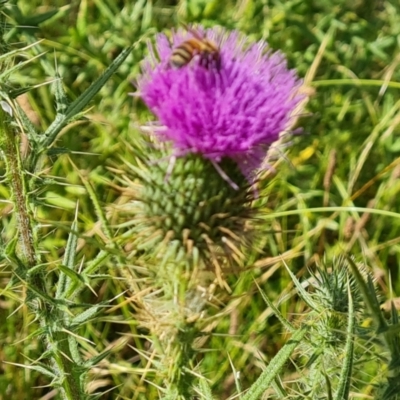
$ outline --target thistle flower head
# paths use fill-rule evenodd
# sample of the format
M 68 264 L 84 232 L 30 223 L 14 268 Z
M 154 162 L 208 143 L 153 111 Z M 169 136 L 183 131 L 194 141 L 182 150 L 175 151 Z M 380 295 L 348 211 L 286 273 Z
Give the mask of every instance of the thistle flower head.
M 263 41 L 249 45 L 244 36 L 235 31 L 229 33 L 217 28 L 204 30 L 199 27 L 194 31 L 179 30 L 173 34 L 170 41 L 163 33 L 157 36 L 154 48 L 150 45 L 150 54 L 144 62 L 142 75 L 137 80 L 139 92 L 144 101 L 159 120 L 160 126 L 156 132 L 161 140 L 171 142 L 176 156 L 183 156 L 189 153 L 197 153 L 217 164 L 226 157 L 234 160 L 247 178 L 252 182 L 255 172 L 261 168 L 268 149 L 290 125 L 293 111 L 303 97 L 297 92 L 301 82 L 294 71 L 288 69 L 283 55 L 278 52 L 273 53 Z M 170 58 L 177 54 L 177 49 L 181 50 L 182 63 L 177 68 Z M 215 46 L 217 54 L 210 54 L 210 50 L 203 48 Z
M 157 35 L 154 46 L 149 46 L 150 54 L 144 60 L 141 74 L 137 79 L 138 92 L 158 121 L 150 127 L 159 141 L 169 143 L 169 146 L 154 146 L 153 150 L 143 152 L 143 164 L 145 166 L 149 151 L 157 157 L 161 148 L 163 155 L 156 163 L 150 162 L 146 171 L 142 168 L 137 170 L 140 185 L 135 194 L 135 217 L 137 248 L 151 250 L 167 265 L 170 259 L 183 264 L 213 266 L 221 278 L 224 265 L 241 265 L 250 246 L 255 239 L 253 235 L 254 211 L 252 207 L 253 197 L 249 189 L 263 164 L 268 149 L 290 125 L 296 108 L 304 97 L 298 90 L 301 84 L 295 72 L 288 69 L 283 54 L 269 50 L 264 42 L 249 44 L 246 37 L 234 31 L 229 33 L 219 28 L 205 29 L 197 27 L 173 32 L 171 39 L 163 34 Z M 165 154 L 172 146 L 173 152 Z

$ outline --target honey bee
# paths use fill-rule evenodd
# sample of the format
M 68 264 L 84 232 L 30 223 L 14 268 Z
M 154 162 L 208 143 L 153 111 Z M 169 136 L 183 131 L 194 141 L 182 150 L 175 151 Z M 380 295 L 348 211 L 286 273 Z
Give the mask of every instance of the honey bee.
M 192 61 L 194 57 L 199 56 L 199 64 L 207 68 L 215 66 L 218 70 L 220 66 L 220 53 L 218 45 L 214 42 L 202 36 L 197 32 L 191 29 L 188 29 L 193 36 L 178 46 L 174 48 L 169 60 L 169 65 L 173 68 L 179 69 L 187 65 Z

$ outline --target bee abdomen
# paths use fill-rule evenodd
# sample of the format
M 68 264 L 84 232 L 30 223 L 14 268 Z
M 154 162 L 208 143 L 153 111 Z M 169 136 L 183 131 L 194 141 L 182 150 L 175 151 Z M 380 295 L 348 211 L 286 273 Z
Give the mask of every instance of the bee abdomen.
M 176 68 L 179 68 L 189 63 L 193 57 L 193 49 L 187 49 L 186 47 L 180 46 L 175 49 L 174 50 L 171 56 L 170 61 L 170 65 Z

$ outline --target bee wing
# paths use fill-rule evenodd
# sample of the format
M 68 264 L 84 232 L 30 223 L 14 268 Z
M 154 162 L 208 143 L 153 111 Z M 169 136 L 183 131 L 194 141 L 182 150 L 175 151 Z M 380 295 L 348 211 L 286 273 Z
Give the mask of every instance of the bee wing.
M 190 33 L 193 37 L 201 41 L 205 39 L 205 33 L 199 29 L 199 28 L 194 25 L 189 25 L 183 22 L 181 24 L 186 31 Z

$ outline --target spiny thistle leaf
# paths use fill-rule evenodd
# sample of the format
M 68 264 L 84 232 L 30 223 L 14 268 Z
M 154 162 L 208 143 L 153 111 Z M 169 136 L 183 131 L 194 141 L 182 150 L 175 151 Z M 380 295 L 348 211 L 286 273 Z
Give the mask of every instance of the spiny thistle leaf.
M 66 111 L 70 102 L 62 84 L 62 80 L 61 76 L 60 76 L 57 71 L 55 78 L 53 85 L 53 89 L 56 105 L 56 110 L 57 114 L 56 118 L 60 118 L 64 116 L 65 116 Z
M 295 327 L 285 318 L 283 316 L 274 304 L 270 300 L 266 294 L 262 291 L 257 282 L 255 282 L 261 294 L 263 299 L 266 303 L 271 309 L 276 317 L 278 318 L 281 323 L 289 332 L 293 332 L 295 331 Z
M 88 371 L 89 370 L 82 365 L 82 358 L 79 350 L 78 343 L 75 337 L 71 332 L 68 336 L 68 347 L 70 354 L 71 357 L 75 364 L 72 368 L 73 372 L 77 371 L 80 373 L 81 377 L 84 377 Z M 65 332 L 67 332 L 66 329 Z
M 133 48 L 133 45 L 122 51 L 109 66 L 103 74 L 96 81 L 92 83 L 90 87 L 75 100 L 64 109 L 65 104 L 64 103 L 62 113 L 57 114 L 56 118 L 46 131 L 43 136 L 40 143 L 45 147 L 51 146 L 57 135 L 66 124 L 86 107 L 93 97 L 97 94 L 107 81 L 127 58 Z
M 348 320 L 347 339 L 344 351 L 345 356 L 338 386 L 338 389 L 334 400 L 340 400 L 347 399 L 349 396 L 351 379 L 352 377 L 352 370 L 354 359 L 354 330 L 356 319 L 355 310 L 350 287 L 350 282 L 348 282 L 348 302 L 349 306 L 348 313 Z
M 69 267 L 60 264 L 56 267 L 64 274 L 69 278 L 76 283 L 80 283 L 78 282 L 84 283 L 85 281 L 82 276 L 81 274 L 77 273 Z
M 17 276 L 17 274 L 15 270 L 14 269 L 14 273 L 22 283 L 27 286 L 29 290 L 31 290 L 35 295 L 38 301 L 38 306 L 40 301 L 42 301 L 45 303 L 51 304 L 51 305 L 55 306 L 59 304 L 56 299 L 53 298 L 46 293 L 38 289 L 33 285 L 23 279 L 22 278 L 21 276 Z
M 91 368 L 96 365 L 101 361 L 106 358 L 111 354 L 112 350 L 113 349 L 108 349 L 110 350 L 106 350 L 96 356 L 89 359 L 90 360 L 85 361 L 84 366 L 88 368 Z
M 291 356 L 293 352 L 302 340 L 308 331 L 308 327 L 305 326 L 293 334 L 291 338 L 275 356 L 254 384 L 253 384 L 245 395 L 240 398 L 243 400 L 259 400 L 264 391 L 268 389 L 275 378 L 276 378 L 280 371 Z
M 27 60 L 14 65 L 12 67 L 8 67 L 4 72 L 0 74 L 0 81 L 2 82 L 6 82 L 13 73 L 19 70 L 36 59 L 36 58 L 40 58 L 44 53 L 41 53 Z M 21 53 L 22 49 L 21 51 L 18 53 Z
M 52 10 L 41 13 L 26 16 L 22 13 L 21 9 L 17 4 L 13 4 L 13 6 L 8 9 L 8 14 L 13 18 L 14 18 L 18 29 L 23 30 L 29 30 L 36 27 L 40 24 L 48 20 L 54 16 L 61 13 L 62 8 L 55 8 Z
M 45 334 L 46 330 L 45 328 L 37 328 L 39 329 L 35 329 L 32 333 L 31 332 L 28 336 L 24 337 L 24 340 L 28 342 L 30 341 L 28 340 L 35 338 L 35 337 L 39 337 Z M 43 358 L 43 355 L 42 356 Z
M 18 19 L 17 21 L 20 26 L 25 26 L 31 28 L 31 27 L 35 27 L 44 22 L 48 20 L 59 13 L 61 11 L 57 8 L 54 9 L 43 13 L 39 13 L 28 17 L 24 16 L 23 17 Z
M 49 370 L 44 364 L 38 365 L 27 365 L 23 364 L 11 363 L 4 361 L 3 360 L 4 363 L 21 367 L 22 368 L 32 370 L 39 372 L 39 373 L 51 378 L 51 379 L 55 379 L 58 377 L 52 372 L 54 371 Z
M 197 392 L 201 397 L 201 399 L 208 400 L 214 400 L 214 398 L 212 395 L 211 387 L 206 379 L 200 379 L 199 382 L 199 388 Z
M 101 307 L 101 305 L 96 305 L 92 307 L 77 315 L 73 318 L 71 320 L 69 324 L 70 327 L 79 326 L 85 323 L 95 316 Z
M 73 271 L 75 274 L 74 276 L 70 276 L 70 279 L 78 283 L 81 279 L 81 276 L 77 277 L 76 274 L 73 270 L 75 262 L 76 250 L 77 243 L 78 237 L 75 232 L 77 228 L 77 214 L 71 227 L 71 231 L 69 235 L 65 251 L 63 262 L 65 266 L 59 265 L 59 269 L 61 270 L 57 287 L 56 298 L 62 298 L 65 292 L 67 283 L 67 278 L 69 272 Z M 64 271 L 67 269 L 69 271 Z
M 23 55 L 23 52 L 37 45 L 41 41 L 36 41 L 38 42 L 33 43 L 21 48 L 15 50 L 11 50 L 7 52 L 0 55 L 0 63 L 4 63 L 5 61 L 12 60 L 14 57 Z M 16 64 L 16 67 L 19 67 L 17 66 L 21 64 Z M 31 60 L 27 60 L 28 62 Z
M 345 256 L 351 269 L 351 271 L 355 278 L 362 295 L 365 303 L 371 314 L 371 316 L 374 320 L 378 330 L 387 330 L 387 324 L 382 313 L 380 309 L 379 302 L 376 295 L 376 291 L 370 277 L 368 275 L 368 282 L 366 283 L 364 278 L 360 272 L 359 269 L 354 261 L 351 256 Z
M 318 308 L 317 303 L 314 302 L 313 297 L 309 295 L 295 275 L 292 272 L 286 263 L 284 261 L 284 265 L 292 280 L 297 289 L 300 296 L 310 308 L 314 310 Z

